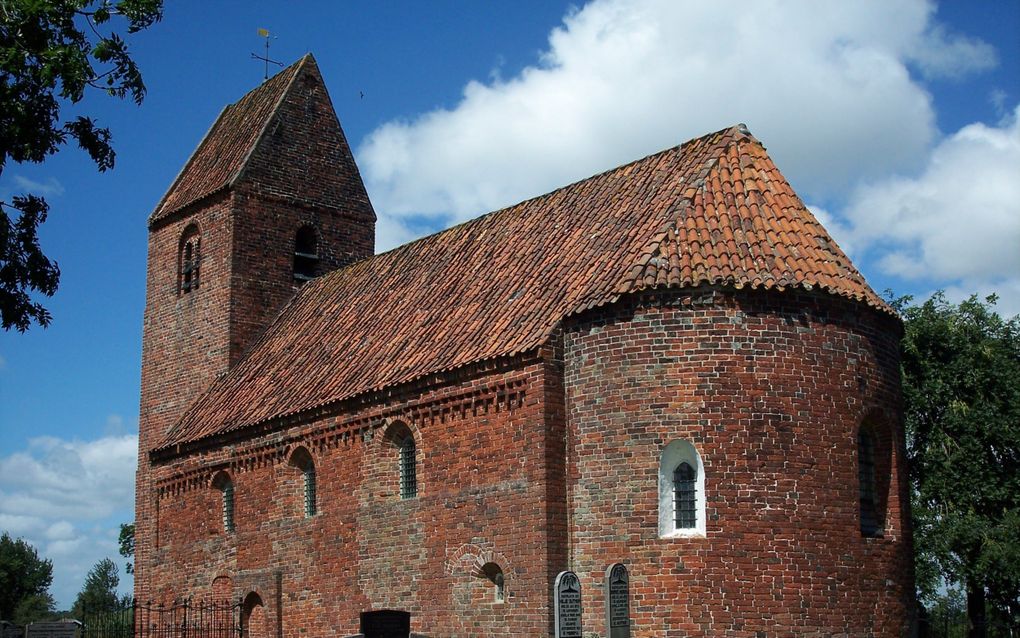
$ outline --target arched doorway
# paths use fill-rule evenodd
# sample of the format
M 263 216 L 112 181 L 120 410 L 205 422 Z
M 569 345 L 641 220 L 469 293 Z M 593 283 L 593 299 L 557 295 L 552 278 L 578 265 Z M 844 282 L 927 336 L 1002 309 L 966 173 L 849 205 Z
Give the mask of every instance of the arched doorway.
M 243 638 L 269 638 L 269 633 L 264 604 L 260 596 L 256 592 L 251 592 L 244 598 L 242 609 L 242 614 Z

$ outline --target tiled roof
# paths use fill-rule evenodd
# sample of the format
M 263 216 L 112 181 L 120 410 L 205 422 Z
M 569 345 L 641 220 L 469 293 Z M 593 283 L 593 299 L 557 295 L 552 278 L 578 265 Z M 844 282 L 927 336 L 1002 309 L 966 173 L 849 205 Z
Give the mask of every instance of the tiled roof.
M 299 73 L 303 65 L 316 63 L 309 53 L 300 60 L 274 76 L 233 104 L 227 106 L 221 113 L 148 219 L 151 224 L 200 199 L 230 186 L 242 172 L 246 162 L 262 134 L 266 129 L 292 81 Z
M 300 412 L 482 360 L 531 351 L 542 346 L 565 317 L 617 299 L 623 294 L 661 287 L 679 288 L 710 284 L 782 289 L 788 287 L 817 288 L 889 311 L 793 191 L 757 141 L 741 125 L 712 134 L 424 238 L 327 275 L 305 286 L 240 362 L 193 405 L 158 447 L 165 448 Z

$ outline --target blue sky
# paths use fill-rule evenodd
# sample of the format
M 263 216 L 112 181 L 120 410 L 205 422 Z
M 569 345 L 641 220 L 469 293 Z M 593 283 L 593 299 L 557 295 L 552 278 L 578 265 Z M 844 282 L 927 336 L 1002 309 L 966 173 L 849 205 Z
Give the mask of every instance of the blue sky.
M 47 304 L 55 317 L 49 329 L 0 334 L 0 529 L 26 538 L 55 563 L 54 593 L 60 606 L 69 607 L 89 567 L 104 556 L 116 557 L 117 523 L 132 520 L 147 216 L 223 106 L 259 84 L 263 67 L 249 55 L 262 50 L 257 27 L 273 31 L 271 56 L 288 64 L 308 51 L 314 52 L 380 218 L 376 248 L 383 249 L 732 124 L 744 121 L 875 288 L 923 296 L 942 287 L 955 297 L 999 291 L 1003 313 L 1020 313 L 1020 3 L 1013 1 L 933 4 L 921 1 L 700 3 L 671 0 L 604 0 L 588 3 L 510 0 L 365 3 L 203 2 L 188 0 L 169 5 L 163 22 L 129 40 L 150 91 L 141 108 L 97 95 L 66 111 L 91 113 L 112 129 L 118 156 L 115 170 L 100 175 L 84 154 L 69 147 L 42 165 L 7 165 L 0 180 L 0 197 L 28 190 L 47 195 L 53 210 L 42 232 L 43 247 L 62 267 L 61 289 Z

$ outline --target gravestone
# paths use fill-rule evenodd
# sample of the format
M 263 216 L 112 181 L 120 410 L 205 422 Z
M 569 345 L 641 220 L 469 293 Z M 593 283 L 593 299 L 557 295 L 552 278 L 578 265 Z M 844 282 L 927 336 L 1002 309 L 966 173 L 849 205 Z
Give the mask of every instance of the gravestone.
M 81 623 L 77 621 L 57 621 L 55 622 L 38 622 L 29 624 L 26 629 L 26 638 L 78 638 L 81 634 Z
M 361 633 L 366 638 L 410 638 L 410 613 L 405 611 L 391 610 L 378 610 L 361 613 Z
M 579 580 L 576 574 L 570 571 L 565 571 L 558 574 L 554 584 L 555 622 L 555 638 L 582 638 L 582 619 L 581 588 Z
M 604 589 L 604 595 L 606 603 L 606 624 L 607 638 L 630 638 L 629 582 L 629 574 L 627 569 L 623 564 L 617 563 L 607 567 Z

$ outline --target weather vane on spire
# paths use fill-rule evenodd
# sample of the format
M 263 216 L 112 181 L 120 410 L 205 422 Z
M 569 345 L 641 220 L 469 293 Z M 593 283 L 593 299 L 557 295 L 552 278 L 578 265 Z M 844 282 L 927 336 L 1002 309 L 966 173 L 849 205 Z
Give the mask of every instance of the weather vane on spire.
M 264 81 L 268 79 L 268 68 L 270 63 L 283 67 L 282 63 L 271 59 L 269 56 L 270 38 L 270 32 L 264 28 L 258 28 L 257 32 L 259 36 L 265 38 L 265 55 L 261 56 L 253 52 L 251 54 L 252 58 L 264 61 L 265 65 L 265 70 Z

